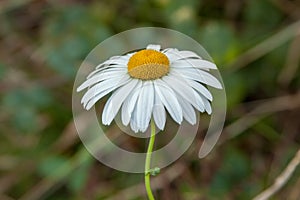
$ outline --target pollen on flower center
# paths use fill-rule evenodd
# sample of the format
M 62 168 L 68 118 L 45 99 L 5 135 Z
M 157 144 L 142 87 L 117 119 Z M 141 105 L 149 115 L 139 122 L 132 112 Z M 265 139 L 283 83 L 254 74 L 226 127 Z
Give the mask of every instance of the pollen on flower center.
M 132 56 L 129 60 L 127 65 L 128 69 L 128 73 L 129 73 L 131 77 L 140 79 L 145 80 L 151 80 L 159 78 L 165 75 L 169 72 L 169 68 L 170 64 L 168 57 L 164 54 L 158 51 L 150 49 L 145 49 L 147 50 L 143 50 L 139 51 Z

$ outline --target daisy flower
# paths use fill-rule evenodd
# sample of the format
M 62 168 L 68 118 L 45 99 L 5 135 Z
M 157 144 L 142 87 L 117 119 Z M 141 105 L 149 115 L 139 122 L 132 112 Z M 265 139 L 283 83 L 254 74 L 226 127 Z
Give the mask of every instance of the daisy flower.
M 215 64 L 202 58 L 194 52 L 172 48 L 161 49 L 160 45 L 149 44 L 145 49 L 119 56 L 114 56 L 105 61 L 97 66 L 95 70 L 89 74 L 86 81 L 77 88 L 77 92 L 87 89 L 81 101 L 85 109 L 89 110 L 95 103 L 108 94 L 112 93 L 105 105 L 102 115 L 102 123 L 109 126 L 119 111 L 121 114 L 121 118 L 123 125 L 127 126 L 129 125 L 134 132 L 145 132 L 149 126 L 151 118 L 153 119 L 158 129 L 163 130 L 166 122 L 166 112 L 168 112 L 172 119 L 179 124 L 184 120 L 193 125 L 196 123 L 196 111 L 212 114 L 211 103 L 213 99 L 212 95 L 206 86 L 210 86 L 216 88 L 221 89 L 223 85 L 208 71 L 217 69 Z

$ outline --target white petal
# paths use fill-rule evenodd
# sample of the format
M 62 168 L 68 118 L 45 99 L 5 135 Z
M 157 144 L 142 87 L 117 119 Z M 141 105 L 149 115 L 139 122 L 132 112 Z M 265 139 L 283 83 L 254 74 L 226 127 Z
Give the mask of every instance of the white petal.
M 147 49 L 152 49 L 153 50 L 160 51 L 161 47 L 160 45 L 150 44 L 147 46 Z
M 102 83 L 97 84 L 88 90 L 83 97 L 82 100 L 83 103 L 85 108 L 88 110 L 100 99 L 115 89 L 125 84 L 130 80 L 127 76 L 122 79 L 110 79 L 106 81 L 100 82 Z
M 140 90 L 142 86 L 142 81 L 140 80 L 138 80 L 138 83 L 133 91 L 131 91 L 131 92 L 125 100 L 122 106 L 121 119 L 122 117 L 122 122 L 126 127 L 129 124 L 131 117 L 133 111 L 140 92 Z
M 115 87 L 111 87 L 107 89 L 98 94 L 87 101 L 83 102 L 83 105 L 86 110 L 88 110 L 99 100 L 103 97 L 110 93 L 111 92 L 115 89 Z
M 137 123 L 138 123 L 137 120 L 137 112 L 136 105 L 134 111 L 133 109 L 132 117 L 130 121 L 130 126 L 132 130 L 136 133 L 140 130 L 139 129 Z
M 83 96 L 81 100 L 81 103 L 86 103 L 92 98 L 104 91 L 115 86 L 117 79 L 115 78 L 111 79 L 109 79 L 101 82 L 88 89 L 88 90 Z
M 162 78 L 162 80 L 166 82 L 175 92 L 177 94 L 191 104 L 198 110 L 202 112 L 203 110 L 204 112 L 204 105 L 202 101 L 202 100 L 197 92 L 185 82 L 184 82 L 180 76 L 181 75 L 176 76 L 174 72 L 173 75 L 169 75 Z
M 196 116 L 195 111 L 192 105 L 183 99 L 179 97 L 180 98 L 177 98 L 182 108 L 183 112 L 183 116 L 187 122 L 188 121 L 190 124 L 195 125 L 196 123 Z
M 97 83 L 107 79 L 114 78 L 118 77 L 120 80 L 122 77 L 126 72 L 122 71 L 110 71 L 106 72 L 107 71 L 100 73 L 90 78 L 83 83 L 77 88 L 77 92 L 78 92 Z
M 151 119 L 152 110 L 154 102 L 154 97 L 153 82 L 151 81 L 145 81 L 142 86 L 138 100 L 136 105 L 137 115 L 136 116 L 138 129 L 143 132 L 145 132 L 149 125 L 149 123 Z
M 213 98 L 209 90 L 200 83 L 196 81 L 187 79 L 185 81 L 192 87 L 201 94 L 211 101 L 212 101 Z
M 180 51 L 179 54 L 180 59 L 185 58 L 195 58 L 202 59 L 199 55 L 194 52 L 185 50 L 184 51 Z
M 130 57 L 129 58 L 126 54 L 126 56 L 115 57 L 114 59 L 109 59 L 98 65 L 96 68 L 97 69 L 103 66 L 104 65 L 127 65 L 128 61 Z
M 166 112 L 163 104 L 158 95 L 158 94 L 155 93 L 155 97 L 153 109 L 153 118 L 157 127 L 161 130 L 163 130 L 165 126 L 166 120 Z
M 204 102 L 203 102 L 201 97 L 200 96 L 200 95 L 197 91 L 193 90 L 193 94 L 196 98 L 196 102 L 195 102 L 197 106 L 195 106 L 196 109 L 201 112 L 204 112 L 205 108 Z
M 213 63 L 209 61 L 200 59 L 183 59 L 181 60 L 177 60 L 172 63 L 171 62 L 171 67 L 178 68 L 190 68 L 188 67 L 203 69 L 217 69 L 216 65 Z
M 212 112 L 211 104 L 210 103 L 204 96 L 200 95 L 200 96 L 202 99 L 204 103 L 206 112 L 210 115 Z
M 176 52 L 180 51 L 176 48 L 165 48 L 167 49 L 163 49 L 162 52 L 165 53 L 171 51 L 178 51 Z
M 104 72 L 104 70 L 107 71 L 119 71 L 126 72 L 127 70 L 127 65 L 111 65 L 109 66 L 104 66 L 100 68 L 96 69 L 87 76 L 87 79 L 92 78 L 94 76 Z
M 157 94 L 164 105 L 168 111 L 173 120 L 180 124 L 182 122 L 183 118 L 182 114 L 182 110 L 179 104 L 175 93 L 174 92 L 166 83 L 159 79 L 158 79 L 154 81 L 155 90 L 155 94 Z
M 134 53 L 129 53 L 129 54 L 118 56 L 113 56 L 109 58 L 109 60 L 118 59 L 123 59 L 123 60 L 127 59 L 128 60 L 133 54 Z
M 116 90 L 109 99 L 105 105 L 102 115 L 102 123 L 105 125 L 109 125 L 112 121 L 118 112 L 122 104 L 126 98 L 136 85 L 137 85 L 138 81 L 137 79 L 131 79 L 130 82 Z
M 218 80 L 212 75 L 207 72 L 203 71 L 198 69 L 199 70 L 192 68 L 186 69 L 182 69 L 176 68 L 178 69 L 174 69 L 170 72 L 171 75 L 172 71 L 175 72 L 176 72 L 186 78 L 200 82 L 201 82 L 207 85 L 220 89 L 222 89 L 222 86 Z
M 178 60 L 179 58 L 179 50 L 178 50 L 174 48 L 167 48 L 169 49 L 164 49 L 162 52 L 167 56 L 171 64 L 173 63 L 171 62 Z
M 202 59 L 200 56 L 195 53 L 191 51 L 179 51 L 176 49 L 177 50 L 171 49 L 169 51 L 165 52 L 165 54 L 169 59 L 172 64 L 175 61 L 189 58 L 193 58 Z

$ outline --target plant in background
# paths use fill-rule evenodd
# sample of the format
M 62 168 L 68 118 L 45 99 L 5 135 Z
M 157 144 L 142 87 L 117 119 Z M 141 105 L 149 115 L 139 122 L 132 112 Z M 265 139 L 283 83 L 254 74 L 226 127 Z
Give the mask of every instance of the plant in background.
M 161 49 L 160 45 L 149 44 L 145 49 L 119 56 L 114 56 L 97 66 L 95 70 L 89 74 L 86 81 L 77 88 L 77 92 L 87 89 L 81 101 L 85 109 L 89 110 L 95 103 L 108 94 L 112 93 L 105 105 L 102 115 L 102 123 L 109 126 L 119 111 L 121 115 L 122 122 L 125 126 L 129 126 L 136 133 L 140 132 L 144 133 L 150 126 L 151 132 L 145 163 L 145 183 L 148 196 L 149 199 L 154 199 L 150 185 L 150 175 L 157 175 L 160 170 L 158 167 L 151 169 L 151 156 L 154 144 L 156 131 L 156 127 L 160 130 L 164 129 L 166 121 L 166 110 L 174 121 L 180 124 L 184 120 L 193 125 L 196 123 L 196 111 L 211 113 L 212 111 L 210 102 L 214 99 L 205 85 L 211 86 L 222 90 L 222 84 L 213 76 L 208 72 L 212 69 L 217 69 L 216 65 L 210 61 L 204 60 L 198 55 L 191 51 L 182 51 L 172 48 Z

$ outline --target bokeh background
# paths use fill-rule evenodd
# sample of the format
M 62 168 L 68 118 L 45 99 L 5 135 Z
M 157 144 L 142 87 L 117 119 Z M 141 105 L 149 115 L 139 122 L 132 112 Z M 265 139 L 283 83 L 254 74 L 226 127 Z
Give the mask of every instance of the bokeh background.
M 147 26 L 165 27 L 180 31 L 195 39 L 206 48 L 220 69 L 226 87 L 228 106 L 225 128 L 218 144 L 206 158 L 200 160 L 197 156 L 206 127 L 201 127 L 196 140 L 183 157 L 167 168 L 163 169 L 160 175 L 152 179 L 157 199 L 185 200 L 216 199 L 251 199 L 273 183 L 277 176 L 285 169 L 300 147 L 300 74 L 299 70 L 300 48 L 300 2 L 295 0 L 152 0 L 148 1 L 138 0 L 129 1 L 117 0 L 88 1 L 70 0 L 0 0 L 0 7 L 0 178 L 0 200 L 20 199 L 25 200 L 45 199 L 50 200 L 75 199 L 131 199 L 135 200 L 146 199 L 142 174 L 129 174 L 113 170 L 96 161 L 85 149 L 78 137 L 72 119 L 71 101 L 73 82 L 77 71 L 84 58 L 95 46 L 108 37 L 131 28 Z M 284 187 L 275 194 L 272 199 L 300 200 L 300 169 L 296 169 Z M 123 143 L 132 150 L 145 152 L 145 141 L 127 138 Z M 108 128 L 108 134 L 119 134 L 118 127 L 112 126 Z M 162 136 L 160 142 L 164 142 Z

